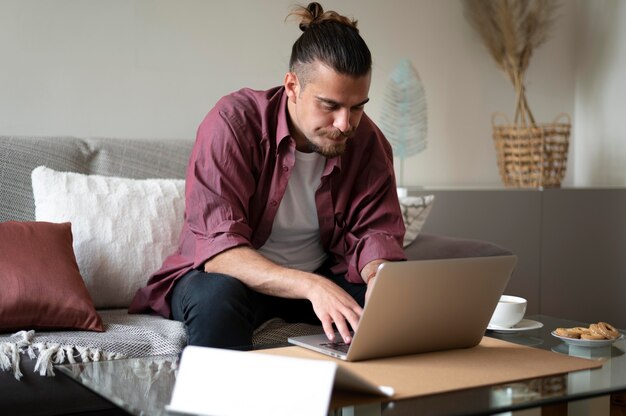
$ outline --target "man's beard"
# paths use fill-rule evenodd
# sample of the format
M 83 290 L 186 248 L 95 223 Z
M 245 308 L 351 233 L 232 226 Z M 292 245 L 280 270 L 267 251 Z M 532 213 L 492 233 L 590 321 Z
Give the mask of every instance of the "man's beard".
M 330 142 L 330 144 L 320 145 L 307 138 L 309 149 L 313 152 L 315 152 L 327 158 L 332 158 L 343 155 L 346 150 L 348 139 L 338 143 L 334 142 Z M 318 132 L 317 137 L 320 137 L 334 140 L 340 137 L 345 137 L 350 138 L 354 136 L 355 130 L 353 129 L 347 132 L 331 131 L 322 130 Z

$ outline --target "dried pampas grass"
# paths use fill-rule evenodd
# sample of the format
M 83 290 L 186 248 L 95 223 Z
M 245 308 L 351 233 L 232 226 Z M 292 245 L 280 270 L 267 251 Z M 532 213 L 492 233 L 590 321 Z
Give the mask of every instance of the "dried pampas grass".
M 515 119 L 515 123 L 536 125 L 533 115 L 528 106 L 525 95 L 524 79 L 533 51 L 547 40 L 553 23 L 557 6 L 555 0 L 462 0 L 465 16 L 478 33 L 496 63 L 505 73 L 516 89 L 517 101 Z

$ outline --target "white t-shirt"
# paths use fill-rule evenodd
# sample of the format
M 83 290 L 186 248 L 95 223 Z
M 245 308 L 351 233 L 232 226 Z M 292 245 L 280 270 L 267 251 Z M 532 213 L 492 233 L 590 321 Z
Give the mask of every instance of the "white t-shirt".
M 326 159 L 317 153 L 305 153 L 296 151 L 296 160 L 283 198 L 277 211 L 270 236 L 266 242 L 258 251 L 266 257 L 276 263 L 287 267 L 310 272 L 319 268 L 326 261 L 327 253 L 323 250 L 320 240 L 319 224 L 315 200 L 315 192 L 319 188 Z

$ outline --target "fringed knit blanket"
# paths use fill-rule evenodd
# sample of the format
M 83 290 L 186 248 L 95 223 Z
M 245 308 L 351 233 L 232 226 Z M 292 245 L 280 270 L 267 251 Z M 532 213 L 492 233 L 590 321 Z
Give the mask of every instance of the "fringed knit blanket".
M 142 357 L 161 355 L 174 355 L 180 353 L 186 344 L 187 336 L 183 323 L 156 316 L 146 315 L 129 315 L 126 310 L 114 310 L 98 311 L 104 323 L 105 331 L 101 333 L 85 331 L 39 332 L 23 330 L 11 335 L 0 335 L 0 370 L 12 372 L 15 378 L 19 380 L 22 376 L 20 365 L 21 354 L 27 354 L 32 360 L 36 359 L 35 371 L 41 375 L 54 376 L 53 365 L 57 364 L 106 360 L 121 358 Z
M 113 359 L 176 355 L 182 351 L 187 341 L 186 331 L 182 323 L 157 316 L 128 314 L 125 309 L 98 311 L 104 323 L 105 331 L 101 333 L 85 331 L 36 332 L 32 330 L 24 330 L 11 335 L 0 335 L 0 370 L 9 371 L 19 380 L 23 375 L 20 368 L 21 355 L 25 354 L 35 361 L 34 371 L 43 376 L 54 376 L 53 365 L 58 364 L 109 360 Z M 323 332 L 323 327 L 301 323 L 287 323 L 281 319 L 275 318 L 266 322 L 256 329 L 253 335 L 253 345 L 266 345 L 286 343 L 289 336 L 318 334 Z

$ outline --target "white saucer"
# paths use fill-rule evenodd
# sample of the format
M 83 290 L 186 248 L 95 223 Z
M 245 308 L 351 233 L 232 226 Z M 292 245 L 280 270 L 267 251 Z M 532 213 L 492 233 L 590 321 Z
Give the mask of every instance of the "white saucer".
M 610 346 L 615 342 L 624 339 L 624 335 L 623 334 L 616 339 L 595 340 L 577 339 L 564 337 L 557 335 L 554 331 L 551 333 L 554 337 L 558 338 L 567 344 L 573 346 L 592 348 L 597 348 Z
M 528 319 L 522 319 L 519 323 L 514 326 L 509 328 L 489 325 L 488 324 L 487 329 L 495 332 L 504 333 L 510 333 L 526 331 L 542 328 L 543 327 L 543 323 L 536 321 Z

